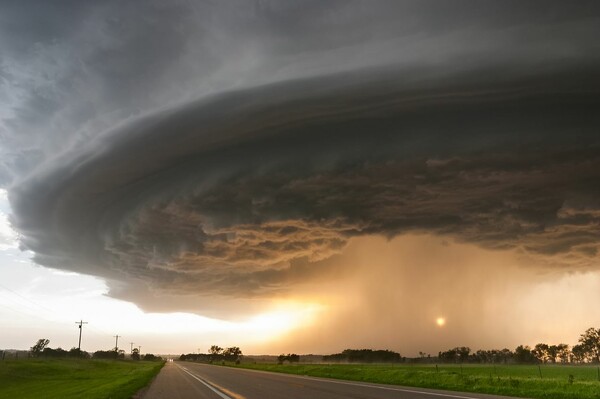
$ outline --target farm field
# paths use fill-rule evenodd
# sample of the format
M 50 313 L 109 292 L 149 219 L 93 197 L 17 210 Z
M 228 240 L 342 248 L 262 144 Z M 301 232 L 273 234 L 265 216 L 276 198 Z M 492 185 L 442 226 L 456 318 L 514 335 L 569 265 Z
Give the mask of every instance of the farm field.
M 147 385 L 160 370 L 163 362 L 62 359 L 24 359 L 22 360 L 10 360 L 0 361 L 0 398 L 17 398 L 21 399 L 36 398 L 79 398 L 94 399 L 98 398 L 128 399 L 139 390 Z
M 596 399 L 600 397 L 599 370 L 597 366 L 543 365 L 478 365 L 384 365 L 362 364 L 263 364 L 244 363 L 230 366 L 251 369 L 329 378 L 451 390 L 543 399 Z

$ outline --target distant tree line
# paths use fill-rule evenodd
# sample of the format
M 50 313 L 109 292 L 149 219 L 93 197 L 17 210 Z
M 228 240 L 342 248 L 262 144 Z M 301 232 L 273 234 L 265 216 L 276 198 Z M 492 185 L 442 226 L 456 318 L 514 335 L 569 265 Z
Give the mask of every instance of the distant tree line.
M 61 348 L 60 347 L 55 349 L 48 347 L 50 341 L 47 339 L 39 339 L 30 349 L 30 354 L 32 357 L 57 358 L 89 358 L 90 356 L 88 352 L 82 351 L 77 348 L 73 347 L 68 351 Z
M 197 362 L 210 363 L 211 359 L 210 355 L 209 354 L 199 353 L 190 353 L 186 354 L 181 354 L 179 358 L 179 360 L 186 361 L 193 361 Z
M 222 362 L 224 361 L 239 363 L 243 354 L 240 348 L 236 346 L 231 347 L 227 348 L 223 348 L 217 345 L 212 345 L 209 349 L 207 354 L 198 353 L 198 354 L 191 353 L 187 354 L 183 354 L 178 358 L 181 360 L 205 362 L 206 363 Z
M 437 357 L 420 352 L 420 358 L 408 359 L 401 357 L 399 353 L 387 350 L 355 349 L 347 349 L 340 353 L 322 356 L 323 362 L 375 363 L 398 362 L 431 362 L 454 363 L 512 363 L 525 364 L 548 363 L 553 364 L 564 363 L 600 363 L 600 329 L 588 328 L 579 338 L 578 343 L 572 347 L 563 343 L 550 345 L 543 343 L 539 343 L 532 348 L 525 345 L 520 345 L 513 350 L 507 349 L 478 350 L 473 353 L 469 347 L 457 347 L 438 353 Z M 281 355 L 278 359 L 281 364 Z
M 553 364 L 560 363 L 600 363 L 600 329 L 588 328 L 580 337 L 577 344 L 571 348 L 569 345 L 562 343 L 554 345 L 550 345 L 543 343 L 539 343 L 532 348 L 528 346 L 520 345 L 513 351 L 508 349 L 496 350 L 480 350 L 473 352 L 467 347 L 457 347 L 443 352 L 439 352 L 437 361 L 451 363 L 520 363 L 524 364 L 543 363 L 549 363 Z
M 95 352 L 94 351 L 93 358 L 98 359 L 124 359 L 125 357 L 125 352 L 122 350 L 110 350 L 102 351 L 104 350 L 99 350 Z
M 547 363 L 555 364 L 560 363 L 600 363 L 600 328 L 589 328 L 579 337 L 578 344 L 571 347 L 563 343 L 550 345 L 543 343 L 539 343 L 532 348 L 525 345 L 519 345 L 514 350 L 506 349 L 478 350 L 473 353 L 469 347 L 457 347 L 438 353 L 437 357 L 420 352 L 420 358 L 408 359 L 401 357 L 400 353 L 389 350 L 357 349 L 347 349 L 339 353 L 322 356 L 322 362 L 374 363 L 425 362 L 460 363 L 511 363 L 524 364 Z M 206 354 L 182 354 L 179 360 L 186 360 L 210 363 L 217 361 L 229 361 L 239 363 L 242 353 L 239 347 L 222 348 L 214 344 Z M 300 355 L 287 353 L 279 355 L 276 360 L 280 365 L 285 362 L 296 363 L 300 361 Z
M 99 350 L 90 355 L 88 352 L 82 351 L 77 348 L 71 348 L 68 352 L 60 347 L 55 349 L 48 347 L 50 341 L 47 339 L 39 339 L 34 346 L 30 347 L 30 356 L 40 358 L 40 357 L 49 358 L 83 358 L 106 359 L 125 359 L 125 351 L 114 349 L 103 351 L 104 350 Z M 150 354 L 145 354 L 144 356 L 140 356 L 137 348 L 134 348 L 131 358 L 134 360 L 161 361 L 161 357 Z
M 357 349 L 346 349 L 340 353 L 323 356 L 322 360 L 325 362 L 335 362 L 378 363 L 400 362 L 403 359 L 399 353 L 388 350 Z
M 300 361 L 300 356 L 297 354 L 288 354 L 290 353 L 286 354 L 288 355 L 282 354 L 277 357 L 278 364 L 283 364 L 286 360 L 290 363 L 296 363 Z

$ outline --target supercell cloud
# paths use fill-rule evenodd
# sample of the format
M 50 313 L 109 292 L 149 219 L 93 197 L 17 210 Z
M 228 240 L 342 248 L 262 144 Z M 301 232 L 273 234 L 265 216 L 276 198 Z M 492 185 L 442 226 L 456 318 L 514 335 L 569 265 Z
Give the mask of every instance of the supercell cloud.
M 334 261 L 353 238 L 376 235 L 388 238 L 417 233 L 438 235 L 484 248 L 512 250 L 536 264 L 563 271 L 597 269 L 600 231 L 600 11 L 596 2 L 475 1 L 277 2 L 62 3 L 61 7 L 23 2 L 1 6 L 0 121 L 1 148 L 0 177 L 14 211 L 12 223 L 21 236 L 21 246 L 34 252 L 38 264 L 104 277 L 117 295 L 128 290 L 138 303 L 152 293 L 232 297 L 269 296 L 291 289 L 295 284 L 333 278 L 343 268 Z

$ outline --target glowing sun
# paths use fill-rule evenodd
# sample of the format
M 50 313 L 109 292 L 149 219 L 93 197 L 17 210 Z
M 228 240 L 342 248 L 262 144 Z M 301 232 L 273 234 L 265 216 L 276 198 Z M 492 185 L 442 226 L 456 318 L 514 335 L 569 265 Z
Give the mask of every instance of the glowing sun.
M 444 326 L 446 322 L 445 318 L 441 317 L 439 317 L 436 319 L 436 323 L 439 327 L 443 327 Z

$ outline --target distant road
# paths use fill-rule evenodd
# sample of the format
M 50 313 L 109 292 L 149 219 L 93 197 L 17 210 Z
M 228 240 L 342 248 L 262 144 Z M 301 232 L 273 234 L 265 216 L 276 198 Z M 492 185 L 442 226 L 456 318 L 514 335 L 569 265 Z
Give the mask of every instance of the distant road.
M 143 399 L 267 399 L 273 398 L 292 399 L 441 399 L 499 399 L 508 397 L 416 388 L 327 379 L 232 368 L 187 362 L 168 362 L 144 395 Z

